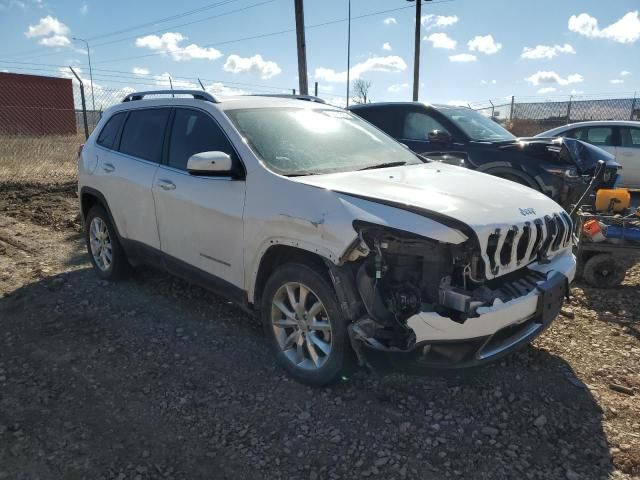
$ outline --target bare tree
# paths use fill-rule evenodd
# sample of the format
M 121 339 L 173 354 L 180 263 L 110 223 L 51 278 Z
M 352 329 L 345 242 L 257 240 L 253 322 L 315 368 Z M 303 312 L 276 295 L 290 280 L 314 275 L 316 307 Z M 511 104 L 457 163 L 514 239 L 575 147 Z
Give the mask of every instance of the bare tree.
M 352 99 L 353 103 L 360 104 L 370 103 L 369 92 L 371 85 L 371 81 L 367 81 L 362 79 L 357 79 L 352 82 L 352 87 L 353 95 Z

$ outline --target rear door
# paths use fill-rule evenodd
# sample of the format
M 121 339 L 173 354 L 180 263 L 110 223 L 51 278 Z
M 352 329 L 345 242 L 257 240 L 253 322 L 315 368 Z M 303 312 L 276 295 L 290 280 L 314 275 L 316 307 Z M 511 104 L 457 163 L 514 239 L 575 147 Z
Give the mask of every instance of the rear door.
M 160 245 L 155 215 L 155 208 L 152 191 L 153 179 L 161 158 L 166 126 L 171 109 L 164 107 L 131 110 L 117 115 L 122 115 L 123 126 L 109 148 L 100 145 L 100 135 L 98 139 L 99 163 L 96 174 L 100 176 L 100 188 L 108 203 L 120 235 L 126 239 L 138 242 L 159 249 Z
M 616 131 L 614 125 L 605 125 L 601 126 L 588 126 L 580 127 L 569 130 L 565 136 L 590 143 L 607 151 L 615 156 L 616 154 L 616 145 L 615 141 L 616 137 Z
M 640 188 L 640 127 L 619 126 L 620 142 L 616 148 L 616 160 L 623 166 L 621 186 L 622 185 L 632 188 Z
M 165 163 L 159 167 L 153 187 L 162 253 L 167 254 L 170 270 L 183 269 L 189 266 L 206 272 L 237 286 L 243 285 L 243 217 L 245 194 L 245 183 L 243 175 L 201 176 L 189 174 L 186 168 L 188 159 L 192 154 L 210 151 L 221 151 L 230 154 L 242 172 L 237 154 L 221 128 L 208 112 L 193 108 L 175 108 Z

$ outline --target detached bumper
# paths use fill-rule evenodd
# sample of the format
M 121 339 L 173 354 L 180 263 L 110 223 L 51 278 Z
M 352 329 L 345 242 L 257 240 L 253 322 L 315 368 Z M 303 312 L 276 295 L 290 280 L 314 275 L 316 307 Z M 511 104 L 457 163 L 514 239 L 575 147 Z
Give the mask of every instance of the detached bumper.
M 358 329 L 358 321 L 350 329 L 351 340 L 358 354 L 377 368 L 386 367 L 390 362 L 393 366 L 456 367 L 467 367 L 491 362 L 530 343 L 546 329 L 558 315 L 569 290 L 569 284 L 575 274 L 575 258 L 568 252 L 543 265 L 536 264 L 528 267 L 546 274 L 546 280 L 538 283 L 535 289 L 523 296 L 504 303 L 497 301 L 490 307 L 479 307 L 477 316 L 460 323 L 433 312 L 421 312 L 407 319 L 408 335 L 407 350 L 385 348 L 380 342 L 363 334 L 363 329 Z

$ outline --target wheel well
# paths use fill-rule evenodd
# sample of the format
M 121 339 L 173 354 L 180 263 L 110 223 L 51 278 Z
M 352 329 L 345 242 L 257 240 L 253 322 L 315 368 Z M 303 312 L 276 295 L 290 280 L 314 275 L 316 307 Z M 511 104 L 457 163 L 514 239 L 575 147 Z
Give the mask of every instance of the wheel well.
M 98 205 L 104 206 L 101 200 L 96 196 L 90 193 L 82 193 L 81 200 L 81 208 L 83 219 L 86 219 L 87 215 L 89 211 L 93 206 Z
M 254 299 L 253 303 L 255 307 L 260 305 L 262 293 L 268 279 L 278 266 L 287 263 L 298 263 L 306 265 L 315 269 L 320 273 L 330 279 L 327 267 L 324 260 L 320 255 L 298 248 L 286 245 L 273 245 L 267 249 L 260 262 L 254 292 Z

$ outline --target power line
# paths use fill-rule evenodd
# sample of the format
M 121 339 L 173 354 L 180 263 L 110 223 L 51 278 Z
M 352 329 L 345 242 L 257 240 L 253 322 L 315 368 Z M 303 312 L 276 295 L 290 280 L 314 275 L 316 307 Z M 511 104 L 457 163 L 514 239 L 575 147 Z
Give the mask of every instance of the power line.
M 117 31 L 109 32 L 89 37 L 88 40 L 92 41 L 98 39 L 130 32 L 139 29 L 149 26 L 151 26 L 166 22 L 205 11 L 214 8 L 239 1 L 240 0 L 226 0 L 206 5 L 202 7 L 159 19 L 125 28 Z
M 97 39 L 120 34 L 123 33 L 148 26 L 157 24 L 195 14 L 216 7 L 239 1 L 240 0 L 224 0 L 216 3 L 206 5 L 202 7 L 159 19 L 141 24 L 136 25 L 119 30 L 102 34 L 87 38 L 90 41 Z M 51 48 L 49 47 L 40 47 L 20 52 L 15 52 L 4 55 L 9 57 L 22 56 L 34 52 L 41 52 Z M 51 54 L 48 51 L 46 55 Z
M 238 38 L 232 40 L 220 41 L 202 45 L 202 48 L 214 47 L 227 44 L 238 43 L 244 41 L 265 38 L 275 36 L 287 33 L 295 32 L 295 27 L 273 32 Z M 382 15 L 410 8 L 414 8 L 412 5 L 373 12 L 356 16 L 352 16 L 351 20 L 358 20 L 374 16 Z M 168 52 L 157 52 L 113 59 L 104 60 L 96 63 L 104 64 L 105 63 L 112 63 L 126 60 L 151 57 L 165 54 Z M 346 22 L 348 18 L 341 18 L 312 25 L 306 25 L 305 30 Z M 438 0 L 430 3 L 434 4 L 449 3 L 456 0 Z
M 218 18 L 251 9 L 256 7 L 275 2 L 277 0 L 266 0 L 261 2 L 226 12 L 180 24 L 174 25 L 157 30 L 134 35 L 101 43 L 95 44 L 93 48 L 120 42 L 140 37 L 164 32 L 178 28 L 195 24 Z

